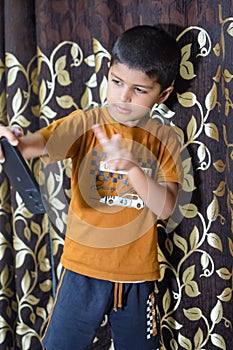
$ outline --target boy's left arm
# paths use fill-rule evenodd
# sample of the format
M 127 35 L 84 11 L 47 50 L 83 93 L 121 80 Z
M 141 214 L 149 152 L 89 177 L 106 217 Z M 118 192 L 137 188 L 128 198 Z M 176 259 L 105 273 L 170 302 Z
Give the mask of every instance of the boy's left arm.
M 121 135 L 113 135 L 110 141 L 99 125 L 94 125 L 93 130 L 100 144 L 102 145 L 108 156 L 108 167 L 113 170 L 122 170 L 127 171 L 129 181 L 133 188 L 155 215 L 162 219 L 168 218 L 173 212 L 176 202 L 178 194 L 178 184 L 175 182 L 167 182 L 159 183 L 145 174 L 138 164 L 134 162 L 132 154 L 125 148 L 121 148 L 119 140 L 121 139 Z
M 178 184 L 174 182 L 169 182 L 159 183 L 145 174 L 140 167 L 135 164 L 128 171 L 128 177 L 131 184 L 135 190 L 143 200 L 148 208 L 161 219 L 165 219 L 169 217 L 172 213 L 174 209 L 176 202 L 178 194 Z

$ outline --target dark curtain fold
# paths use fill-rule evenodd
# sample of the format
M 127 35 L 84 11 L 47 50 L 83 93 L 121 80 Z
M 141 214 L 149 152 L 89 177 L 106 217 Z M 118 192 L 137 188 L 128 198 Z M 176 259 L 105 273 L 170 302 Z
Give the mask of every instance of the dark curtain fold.
M 34 131 L 69 113 L 77 108 L 86 108 L 105 102 L 107 66 L 111 48 L 118 34 L 136 24 L 160 24 L 178 39 L 182 55 L 180 74 L 176 84 L 177 92 L 167 102 L 168 111 L 155 115 L 174 127 L 181 141 L 185 180 L 175 213 L 169 223 L 159 221 L 159 255 L 161 270 L 161 278 L 156 285 L 158 296 L 158 309 L 161 325 L 161 349 L 168 350 L 187 349 L 232 349 L 233 283 L 233 204 L 232 162 L 233 158 L 232 123 L 232 81 L 233 3 L 229 0 L 152 1 L 146 0 L 131 1 L 17 0 L 0 1 L 0 123 L 6 125 L 19 124 L 25 133 Z M 66 161 L 44 168 L 38 158 L 28 163 L 46 194 L 50 209 L 46 215 L 32 215 L 25 207 L 19 195 L 12 189 L 4 172 L 0 171 L 0 349 L 42 349 L 41 340 L 53 302 L 61 267 L 59 261 L 62 251 L 70 194 L 70 162 Z M 109 350 L 111 341 L 109 329 L 107 324 L 99 328 L 95 343 L 89 346 L 93 349 Z M 169 114 L 171 109 L 176 115 Z

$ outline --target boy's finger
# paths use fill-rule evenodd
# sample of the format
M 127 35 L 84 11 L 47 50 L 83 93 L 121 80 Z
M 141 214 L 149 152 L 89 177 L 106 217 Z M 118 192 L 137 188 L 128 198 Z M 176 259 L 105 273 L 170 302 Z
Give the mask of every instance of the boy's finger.
M 93 131 L 94 131 L 96 137 L 101 145 L 104 146 L 105 143 L 108 142 L 109 142 L 109 140 L 105 133 L 103 131 L 100 125 L 98 124 L 96 124 L 92 126 Z
M 19 137 L 23 136 L 23 130 L 20 126 L 16 125 L 14 125 L 10 127 L 9 128 L 13 134 L 17 137 Z
M 8 139 L 9 143 L 10 143 L 14 146 L 16 146 L 18 143 L 18 139 L 15 132 L 14 133 L 14 129 L 13 132 L 10 127 L 6 127 L 2 126 L 4 127 L 0 127 L 0 139 L 5 137 L 6 138 Z

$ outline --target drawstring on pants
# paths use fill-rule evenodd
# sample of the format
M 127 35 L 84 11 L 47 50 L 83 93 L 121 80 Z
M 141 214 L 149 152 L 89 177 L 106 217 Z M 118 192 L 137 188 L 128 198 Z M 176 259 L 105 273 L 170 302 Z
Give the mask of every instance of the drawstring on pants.
M 123 287 L 123 283 L 119 282 L 115 282 L 114 285 L 114 306 L 113 308 L 116 313 L 119 307 L 120 308 L 122 307 L 122 303 Z

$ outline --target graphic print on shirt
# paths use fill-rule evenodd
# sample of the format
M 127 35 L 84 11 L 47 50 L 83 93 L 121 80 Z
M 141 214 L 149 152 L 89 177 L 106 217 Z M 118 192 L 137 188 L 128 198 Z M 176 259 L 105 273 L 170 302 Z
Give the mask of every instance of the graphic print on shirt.
M 91 172 L 94 176 L 95 173 L 95 181 L 96 189 L 100 197 L 99 201 L 110 206 L 116 206 L 134 208 L 139 210 L 145 207 L 145 204 L 138 194 L 137 194 L 129 183 L 128 179 L 127 172 L 123 171 L 114 171 L 108 168 L 107 162 L 102 159 L 106 159 L 106 154 L 104 153 L 100 156 L 98 156 L 97 152 L 93 150 L 92 155 L 93 159 Z M 152 177 L 152 163 L 150 159 L 147 159 L 147 162 L 143 162 L 142 158 L 139 158 L 137 161 L 142 169 L 148 176 Z

